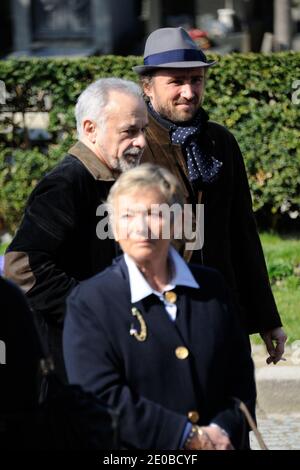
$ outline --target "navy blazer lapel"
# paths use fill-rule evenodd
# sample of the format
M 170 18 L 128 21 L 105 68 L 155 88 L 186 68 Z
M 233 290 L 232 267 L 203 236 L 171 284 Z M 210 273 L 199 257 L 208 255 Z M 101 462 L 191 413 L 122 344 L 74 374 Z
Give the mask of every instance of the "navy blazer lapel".
M 191 298 L 195 289 L 184 287 L 176 287 L 177 296 L 177 307 L 178 307 L 176 320 L 174 323 L 168 316 L 163 304 L 154 294 L 141 302 L 140 308 L 145 312 L 145 320 L 153 337 L 169 352 L 171 348 L 174 352 L 174 359 L 176 347 L 185 346 L 189 352 L 188 363 L 189 361 L 190 378 L 193 384 L 193 389 L 198 392 L 194 399 L 198 404 L 199 409 L 204 413 L 202 407 L 205 402 L 204 397 L 206 386 L 206 379 L 205 360 L 203 356 L 199 358 L 198 349 L 194 352 L 192 337 L 197 338 L 195 341 L 201 342 L 200 349 L 205 351 L 205 339 L 202 332 L 198 334 L 192 329 L 197 329 L 202 320 L 200 320 L 204 312 L 199 305 L 198 301 L 194 302 Z M 195 311 L 191 311 L 192 307 Z
M 139 310 L 143 317 L 147 327 L 152 336 L 157 339 L 162 343 L 170 344 L 170 337 L 175 348 L 179 345 L 183 344 L 183 339 L 179 331 L 174 322 L 169 317 L 162 302 L 153 294 L 138 302 L 132 303 L 131 305 Z M 130 296 L 129 272 L 123 255 L 114 260 L 113 265 L 123 278 L 128 288 Z M 133 317 L 132 319 L 132 323 L 137 326 L 139 325 Z
M 185 344 L 188 346 L 190 342 L 191 337 L 190 336 L 190 318 L 191 314 L 190 309 L 190 304 L 188 301 L 189 292 L 189 288 L 185 287 L 180 287 L 180 286 L 176 288 L 177 298 L 177 313 L 176 318 L 175 325 Z
M 178 346 L 183 344 L 183 340 L 174 322 L 169 317 L 162 302 L 153 294 L 132 305 L 139 309 L 143 316 L 147 326 L 150 335 L 161 344 L 165 344 L 168 348 L 174 346 L 174 350 Z
M 220 328 L 220 322 L 215 319 L 220 313 L 218 303 L 213 299 L 208 299 L 200 292 L 194 292 L 186 299 L 190 305 L 191 314 L 189 327 L 190 337 L 190 342 L 193 346 L 193 361 L 194 375 L 197 379 L 197 386 L 202 392 L 204 403 L 209 399 L 207 393 L 211 386 L 211 382 L 212 378 L 216 372 L 215 367 L 215 355 L 219 353 L 222 354 L 222 349 L 219 348 L 219 344 L 222 340 L 224 333 Z
M 124 255 L 120 255 L 122 256 L 119 256 L 113 260 L 112 267 L 116 272 L 117 273 L 122 276 L 122 277 L 128 284 L 129 287 L 129 275 L 128 270 L 124 257 Z
M 177 287 L 176 291 L 178 295 L 177 316 L 175 323 L 170 319 L 165 309 L 164 305 L 154 293 L 143 300 L 130 304 L 139 310 L 142 315 L 149 334 L 163 345 L 164 344 L 175 348 L 184 344 L 188 349 L 193 335 L 199 336 L 199 342 L 203 336 L 197 327 L 198 320 L 201 316 L 198 300 L 192 304 L 191 303 L 195 289 L 184 287 Z M 123 255 L 114 260 L 113 266 L 115 267 L 116 273 L 122 277 L 124 283 L 128 289 L 128 294 L 130 297 L 130 292 L 129 275 L 127 266 Z M 138 321 L 132 316 L 131 320 L 134 327 L 140 332 L 140 326 Z M 192 313 L 191 308 L 195 309 Z
M 205 347 L 205 329 L 199 329 L 199 324 L 201 324 L 205 313 L 202 309 L 202 303 L 199 299 L 195 289 L 180 286 L 175 289 L 178 295 L 177 316 L 175 323 L 170 319 L 165 309 L 164 305 L 157 296 L 153 294 L 142 300 L 131 304 L 131 306 L 137 308 L 142 316 L 147 328 L 147 336 L 144 342 L 151 341 L 157 342 L 161 352 L 169 354 L 174 350 L 174 358 L 176 358 L 175 352 L 177 347 L 181 346 L 185 346 L 190 352 L 189 362 L 190 376 L 194 384 L 194 390 L 198 390 L 195 399 L 199 404 L 199 411 L 202 407 L 206 379 L 204 371 L 200 372 L 200 380 L 198 380 L 196 370 L 201 371 L 203 368 L 201 358 L 197 347 L 196 355 L 191 349 L 195 336 L 197 341 L 201 342 L 200 349 L 204 355 Z M 128 295 L 130 296 L 129 276 L 127 267 L 123 256 L 114 261 L 118 272 L 123 278 L 128 289 Z M 141 325 L 137 318 L 132 315 L 131 322 L 132 327 L 136 329 L 139 334 L 141 330 Z

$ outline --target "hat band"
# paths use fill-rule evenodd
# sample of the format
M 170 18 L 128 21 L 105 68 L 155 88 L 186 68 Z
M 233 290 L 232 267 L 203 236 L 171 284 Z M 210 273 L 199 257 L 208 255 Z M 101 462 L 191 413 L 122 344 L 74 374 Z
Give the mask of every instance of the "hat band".
M 176 62 L 195 61 L 207 62 L 206 56 L 202 51 L 193 49 L 175 49 L 177 50 L 172 50 L 154 54 L 148 56 L 144 58 L 144 65 L 152 66 L 170 63 Z

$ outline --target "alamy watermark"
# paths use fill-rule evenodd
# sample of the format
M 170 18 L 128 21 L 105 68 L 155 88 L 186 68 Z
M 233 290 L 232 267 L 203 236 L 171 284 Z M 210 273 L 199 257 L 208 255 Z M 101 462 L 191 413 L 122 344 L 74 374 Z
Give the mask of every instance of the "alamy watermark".
M 0 106 L 2 103 L 2 105 L 6 104 L 6 89 L 4 81 L 0 80 Z
M 119 239 L 127 239 L 139 235 L 151 240 L 160 239 L 181 240 L 185 241 L 185 248 L 190 251 L 202 249 L 204 242 L 204 204 L 198 204 L 194 205 L 188 204 L 182 206 L 178 204 L 169 205 L 167 204 L 152 204 L 150 208 L 137 203 L 132 207 L 124 207 L 115 214 L 109 204 L 102 204 L 98 206 L 96 213 L 101 219 L 97 225 L 96 230 L 97 237 L 102 240 L 114 238 L 113 227 L 117 230 Z
M 300 80 L 294 80 L 294 82 L 292 84 L 292 88 L 296 90 L 292 93 L 292 103 L 297 105 L 300 104 Z
M 4 341 L 0 340 L 0 365 L 5 365 L 6 363 L 6 345 Z

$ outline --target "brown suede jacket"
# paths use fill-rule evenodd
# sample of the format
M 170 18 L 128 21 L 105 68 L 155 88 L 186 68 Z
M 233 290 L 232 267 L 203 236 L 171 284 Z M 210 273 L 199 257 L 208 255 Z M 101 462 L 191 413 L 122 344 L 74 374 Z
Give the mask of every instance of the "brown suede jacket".
M 186 161 L 180 145 L 171 144 L 168 130 L 149 114 L 149 125 L 147 129 L 147 147 L 143 156 L 143 162 L 152 162 L 168 168 L 179 179 L 188 203 L 200 203 L 204 203 L 204 244 L 202 249 L 189 253 L 185 252 L 185 258 L 189 258 L 191 262 L 200 263 L 218 269 L 223 275 L 233 294 L 233 299 L 239 304 L 242 320 L 248 333 L 263 332 L 282 325 L 270 286 L 264 257 L 252 209 L 252 202 L 247 177 L 243 160 L 238 144 L 232 134 L 224 127 L 208 120 L 206 113 L 202 110 L 204 115 L 203 124 L 203 131 L 199 137 L 199 143 L 204 150 L 223 163 L 219 178 L 216 182 L 205 188 L 193 189 L 189 181 Z

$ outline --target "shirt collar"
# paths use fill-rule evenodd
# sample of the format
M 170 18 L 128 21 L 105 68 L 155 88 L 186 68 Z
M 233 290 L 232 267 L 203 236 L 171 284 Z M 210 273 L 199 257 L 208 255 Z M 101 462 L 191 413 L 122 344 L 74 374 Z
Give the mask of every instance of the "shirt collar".
M 152 294 L 158 294 L 149 284 L 131 257 L 125 253 L 123 257 L 128 269 L 131 295 L 131 302 L 134 303 L 139 301 L 147 297 Z M 173 247 L 170 247 L 169 252 L 169 257 L 172 263 L 174 273 L 170 283 L 166 286 L 165 291 L 171 290 L 179 285 L 194 288 L 199 288 L 199 286 L 188 266 L 185 262 Z

